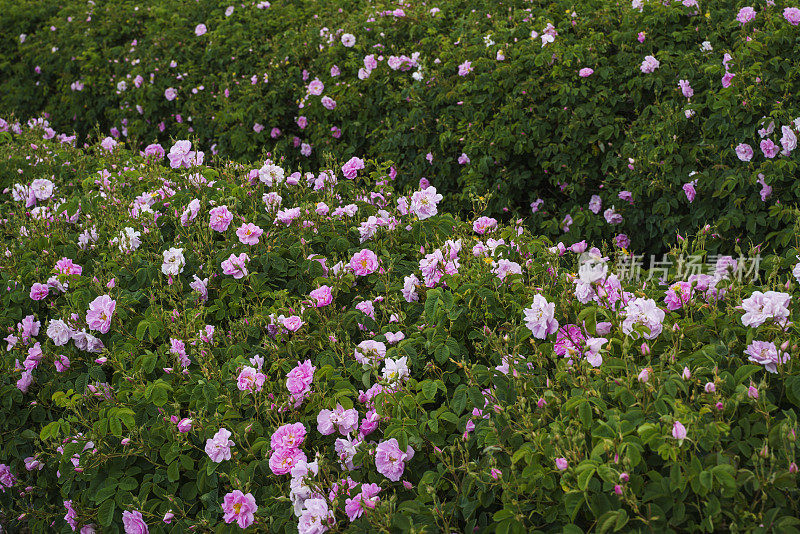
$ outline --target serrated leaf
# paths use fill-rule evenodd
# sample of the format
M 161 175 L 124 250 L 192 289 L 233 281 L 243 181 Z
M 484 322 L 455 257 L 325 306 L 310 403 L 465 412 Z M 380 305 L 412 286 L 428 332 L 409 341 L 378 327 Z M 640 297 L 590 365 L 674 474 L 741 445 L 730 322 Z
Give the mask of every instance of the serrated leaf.
M 100 506 L 98 512 L 98 519 L 101 525 L 107 527 L 111 525 L 114 519 L 114 516 L 116 505 L 115 501 L 112 499 L 106 499 Z

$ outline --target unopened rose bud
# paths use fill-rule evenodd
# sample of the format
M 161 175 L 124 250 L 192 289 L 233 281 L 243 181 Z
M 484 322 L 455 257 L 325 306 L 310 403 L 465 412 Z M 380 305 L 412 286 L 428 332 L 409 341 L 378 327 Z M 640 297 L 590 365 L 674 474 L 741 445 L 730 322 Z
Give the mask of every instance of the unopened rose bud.
M 769 455 L 769 449 L 767 444 L 765 444 L 763 448 L 760 450 L 758 454 L 763 458 L 767 458 Z
M 537 402 L 537 407 L 540 408 L 544 407 L 547 403 L 544 398 L 539 398 Z
M 121 444 L 124 446 L 128 445 L 130 442 L 131 441 L 130 438 L 124 438 L 121 440 Z
M 648 344 L 647 343 L 643 343 L 641 346 L 641 353 L 644 355 L 649 355 L 650 353 L 650 348 Z
M 790 345 L 789 340 L 787 340 L 780 345 L 781 350 L 786 351 Z
M 794 442 L 796 439 L 796 433 L 794 428 L 792 428 L 788 433 L 787 438 L 789 441 Z
M 619 476 L 621 482 L 626 483 L 629 481 L 629 475 L 626 473 L 624 472 L 620 474 L 620 478 Z
M 649 369 L 647 368 L 643 368 L 645 369 L 642 369 L 638 376 L 638 380 L 643 383 L 645 383 L 649 381 Z
M 621 485 L 617 484 L 614 488 L 614 491 L 616 495 L 622 495 L 623 493 L 623 489 Z
M 724 408 L 724 406 L 722 402 L 717 402 L 715 406 L 718 411 L 722 411 Z
M 796 463 L 795 462 L 791 462 L 789 466 L 789 472 L 793 474 L 798 472 L 798 467 Z
M 687 380 L 691 379 L 691 373 L 688 367 L 684 367 L 682 374 L 682 378 L 685 380 Z
M 748 389 L 748 397 L 755 399 L 758 399 L 759 396 L 758 389 L 752 385 L 750 385 Z
M 716 385 L 712 382 L 708 382 L 707 384 L 706 382 L 705 389 L 704 387 L 706 393 L 714 393 L 716 389 L 715 386 Z
M 673 425 L 672 433 L 672 437 L 678 440 L 682 440 L 686 438 L 687 434 L 686 429 L 683 424 L 676 420 Z

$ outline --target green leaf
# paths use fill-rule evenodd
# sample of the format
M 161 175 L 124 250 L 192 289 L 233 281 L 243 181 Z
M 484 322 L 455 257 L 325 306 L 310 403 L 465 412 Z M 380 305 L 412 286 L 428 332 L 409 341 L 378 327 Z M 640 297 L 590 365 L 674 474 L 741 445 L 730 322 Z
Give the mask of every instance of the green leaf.
M 459 419 L 456 415 L 451 412 L 447 411 L 445 411 L 439 415 L 439 419 L 447 421 L 455 425 L 458 425 Z
M 121 420 L 113 416 L 108 418 L 109 424 L 109 428 L 111 432 L 115 437 L 120 438 L 122 437 L 122 429 Z
M 617 514 L 617 518 L 614 527 L 615 532 L 619 531 L 629 522 L 629 517 L 625 509 L 620 509 Z
M 725 464 L 721 464 L 712 468 L 712 473 L 721 486 L 727 490 L 731 491 L 736 489 L 736 482 L 733 474 L 735 471 L 732 466 Z
M 583 470 L 579 473 L 577 478 L 578 486 L 582 491 L 586 491 L 591 480 L 596 471 L 595 467 L 591 467 Z
M 138 323 L 136 330 L 136 338 L 141 341 L 143 340 L 146 333 L 148 329 L 148 319 L 144 319 Z
M 107 527 L 111 525 L 114 519 L 114 515 L 116 506 L 114 499 L 106 499 L 100 506 L 98 512 L 98 519 L 101 525 Z
M 592 420 L 592 411 L 591 406 L 588 401 L 584 401 L 584 402 L 580 404 L 578 410 L 579 416 L 583 426 L 587 430 L 591 428 Z
M 116 414 L 129 430 L 134 430 L 136 427 L 135 419 L 133 410 L 129 408 L 120 408 Z
M 132 490 L 137 487 L 138 487 L 139 483 L 133 478 L 129 476 L 120 481 L 118 487 L 120 491 L 128 491 Z
M 738 368 L 735 373 L 734 378 L 736 384 L 742 384 L 747 379 L 754 374 L 764 368 L 759 365 L 748 365 L 743 365 Z
M 432 380 L 426 380 L 421 383 L 421 388 L 424 395 L 428 400 L 432 400 L 435 398 L 438 387 L 436 382 Z
M 168 402 L 168 392 L 171 388 L 167 384 L 160 380 L 153 383 L 153 387 L 148 398 L 157 406 L 162 406 Z
M 93 501 L 97 503 L 102 503 L 117 493 L 117 485 L 118 483 L 116 479 L 108 479 L 95 493 L 92 498 Z
M 44 427 L 42 429 L 39 436 L 42 441 L 49 439 L 58 437 L 60 429 L 60 421 L 55 421 L 48 424 Z
M 181 464 L 177 461 L 173 461 L 169 466 L 167 470 L 167 474 L 169 482 L 174 482 L 179 479 L 180 475 L 179 469 Z
M 485 399 L 479 388 L 476 386 L 471 386 L 467 391 L 469 398 L 475 408 L 483 409 L 485 404 Z

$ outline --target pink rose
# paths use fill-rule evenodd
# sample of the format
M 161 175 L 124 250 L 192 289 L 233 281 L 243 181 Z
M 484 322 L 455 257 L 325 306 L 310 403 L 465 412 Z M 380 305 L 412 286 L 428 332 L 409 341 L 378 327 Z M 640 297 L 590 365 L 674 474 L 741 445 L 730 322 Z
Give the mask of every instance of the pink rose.
M 106 334 L 109 331 L 112 317 L 116 306 L 116 301 L 107 295 L 103 295 L 96 298 L 91 302 L 86 315 L 86 321 L 90 329 L 99 331 Z
M 205 447 L 205 452 L 213 462 L 217 463 L 231 459 L 231 452 L 230 448 L 236 444 L 230 440 L 231 432 L 224 428 L 222 428 L 211 438 L 207 439 Z
M 683 185 L 683 189 L 686 195 L 689 202 L 692 203 L 696 196 L 696 192 L 695 187 L 696 181 L 692 181 Z
M 285 424 L 278 428 L 271 436 L 270 445 L 272 450 L 289 449 L 296 449 L 301 446 L 305 438 L 307 431 L 304 425 L 299 423 Z
M 331 289 L 328 285 L 324 285 L 310 292 L 309 297 L 316 302 L 315 307 L 322 307 L 327 306 L 332 303 L 333 299 Z
M 249 256 L 245 252 L 237 256 L 232 253 L 229 258 L 221 263 L 223 274 L 231 275 L 236 279 L 240 279 L 247 275 L 248 273 L 246 262 L 250 260 Z
M 244 494 L 239 490 L 235 490 L 225 495 L 222 506 L 225 523 L 230 523 L 236 521 L 239 527 L 243 529 L 249 527 L 254 521 L 254 514 L 258 509 L 255 499 L 251 493 Z
M 216 231 L 221 232 L 226 231 L 233 219 L 233 214 L 228 209 L 226 205 L 213 208 L 210 212 L 210 228 Z
M 300 317 L 295 315 L 293 315 L 288 317 L 283 320 L 283 325 L 288 331 L 293 332 L 299 330 L 304 323 Z
M 741 161 L 748 162 L 752 159 L 754 152 L 752 148 L 747 144 L 741 143 L 735 148 L 737 156 Z
M 30 293 L 30 298 L 35 301 L 39 301 L 44 299 L 48 296 L 49 290 L 48 286 L 44 284 L 38 283 L 34 283 L 31 288 Z
M 728 88 L 731 84 L 732 80 L 735 76 L 735 74 L 728 72 L 726 72 L 722 79 L 722 84 L 723 88 Z
M 355 179 L 357 175 L 357 171 L 366 168 L 363 160 L 357 157 L 352 157 L 349 161 L 342 166 L 342 171 L 345 177 L 346 178 L 351 180 Z
M 350 262 L 350 266 L 355 274 L 358 276 L 366 276 L 375 272 L 379 267 L 377 254 L 368 249 L 363 249 L 352 257 Z
M 763 139 L 760 143 L 760 147 L 765 157 L 771 159 L 777 155 L 779 151 L 779 147 L 770 139 Z
M 375 462 L 377 471 L 392 481 L 399 481 L 403 474 L 405 466 L 405 461 L 413 458 L 414 452 L 410 445 L 405 452 L 400 449 L 395 438 L 390 439 L 379 443 L 375 451 Z
M 269 466 L 273 473 L 277 475 L 284 475 L 290 473 L 293 467 L 300 462 L 305 462 L 307 458 L 304 452 L 297 448 L 292 449 L 278 449 L 273 452 L 269 460 Z
M 248 223 L 242 225 L 236 232 L 237 235 L 241 243 L 248 245 L 254 245 L 259 243 L 259 239 L 263 232 L 261 228 L 252 223 Z
M 736 20 L 743 24 L 743 25 L 755 19 L 756 13 L 753 8 L 748 6 L 741 8 L 737 15 Z
M 140 511 L 124 511 L 122 517 L 125 534 L 149 534 L 149 530 Z
M 673 438 L 678 440 L 682 440 L 686 438 L 687 434 L 686 428 L 679 421 L 675 421 L 673 425 L 672 434 Z
M 800 22 L 800 9 L 793 7 L 788 7 L 783 10 L 783 15 L 786 21 L 793 25 L 797 26 Z

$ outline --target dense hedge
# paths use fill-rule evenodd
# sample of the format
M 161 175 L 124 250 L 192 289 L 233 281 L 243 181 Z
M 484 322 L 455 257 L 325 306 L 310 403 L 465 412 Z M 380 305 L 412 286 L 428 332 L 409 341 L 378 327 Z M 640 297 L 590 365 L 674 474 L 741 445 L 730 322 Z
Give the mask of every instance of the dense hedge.
M 455 0 L 410 5 L 334 0 L 283 0 L 230 5 L 215 0 L 86 2 L 25 0 L 6 6 L 0 49 L 0 116 L 32 117 L 46 111 L 57 130 L 75 129 L 82 140 L 96 128 L 142 144 L 195 134 L 203 144 L 235 159 L 248 160 L 270 151 L 283 154 L 292 165 L 316 170 L 329 150 L 343 160 L 355 155 L 396 163 L 401 185 L 415 184 L 422 176 L 448 195 L 448 207 L 464 213 L 485 201 L 490 214 L 503 215 L 505 209 L 529 217 L 534 201 L 538 211 L 530 218 L 539 232 L 555 237 L 571 226 L 566 242 L 626 235 L 635 250 L 657 252 L 672 244 L 676 231 L 685 236 L 708 224 L 726 241 L 708 241 L 709 250 L 732 251 L 736 238 L 783 248 L 793 239 L 800 190 L 795 143 L 800 115 L 800 72 L 794 66 L 800 51 L 800 27 L 791 4 L 767 2 L 747 11 L 744 4 L 722 0 L 670 2 L 540 1 L 470 2 Z M 787 154 L 767 158 L 758 147 L 768 138 L 780 151 L 783 138 Z M 748 163 L 737 158 L 735 147 L 747 143 L 756 153 Z
M 233 532 L 243 528 L 261 532 L 649 532 L 798 532 L 797 411 L 800 401 L 798 313 L 800 246 L 762 259 L 758 285 L 735 274 L 742 261 L 719 257 L 709 271 L 664 286 L 653 280 L 620 281 L 611 271 L 624 254 L 618 249 L 608 257 L 582 243 L 567 249 L 475 212 L 466 221 L 438 210 L 442 197 L 429 187 L 400 198 L 389 165 L 360 160 L 326 161 L 325 170 L 303 175 L 281 160 L 247 166 L 214 162 L 196 141 L 149 147 L 143 157 L 107 139 L 84 150 L 42 139 L 46 121 L 18 134 L 0 133 L 0 175 L 3 179 L 0 326 L 9 333 L 0 360 L 0 526 L 34 532 Z M 705 254 L 701 243 L 684 240 L 672 254 Z

